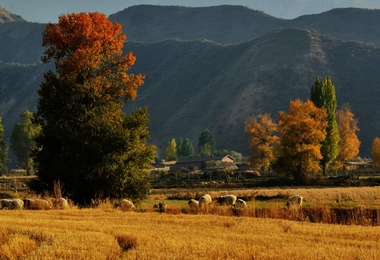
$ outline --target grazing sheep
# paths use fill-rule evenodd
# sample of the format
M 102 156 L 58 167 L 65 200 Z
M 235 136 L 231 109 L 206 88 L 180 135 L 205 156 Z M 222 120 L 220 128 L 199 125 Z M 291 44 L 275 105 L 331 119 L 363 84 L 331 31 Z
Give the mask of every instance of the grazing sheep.
M 295 196 L 290 196 L 287 201 L 286 204 L 287 207 L 293 206 L 302 207 L 303 197 L 300 195 L 293 195 Z
M 1 202 L 2 209 L 22 209 L 24 205 L 23 201 L 20 199 L 2 199 Z
M 58 199 L 54 199 L 53 202 L 53 207 L 57 209 L 64 209 L 68 208 L 69 205 L 67 200 L 64 198 L 60 198 Z
M 203 208 L 208 206 L 208 205 L 212 203 L 212 197 L 208 194 L 206 194 L 204 195 L 200 198 L 198 202 L 199 202 L 199 207 Z
M 166 212 L 168 207 L 167 206 L 165 203 L 157 203 L 159 204 L 154 204 L 153 208 L 154 210 L 159 212 L 162 213 Z
M 235 195 L 224 195 L 226 196 L 221 196 L 217 199 L 217 203 L 221 205 L 225 205 L 227 206 L 231 205 L 235 205 L 237 198 Z
M 234 205 L 235 208 L 243 209 L 248 208 L 247 203 L 242 199 L 237 199 L 235 204 Z
M 30 210 L 48 210 L 52 209 L 53 203 L 50 201 L 43 199 L 23 199 L 24 204 L 24 208 Z
M 118 206 L 118 208 L 119 208 L 123 211 L 127 211 L 135 209 L 135 207 L 132 201 L 125 199 L 123 199 Z
M 193 209 L 197 208 L 198 206 L 199 208 L 199 201 L 198 201 L 194 199 L 190 199 L 188 202 L 189 207 Z

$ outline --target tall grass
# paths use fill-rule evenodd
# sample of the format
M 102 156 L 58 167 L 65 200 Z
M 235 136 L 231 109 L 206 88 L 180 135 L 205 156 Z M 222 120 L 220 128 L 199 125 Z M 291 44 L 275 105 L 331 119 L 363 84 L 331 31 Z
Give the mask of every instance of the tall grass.
M 5 210 L 0 212 L 0 223 L 7 223 L 0 227 L 0 259 L 347 259 L 378 259 L 380 255 L 380 227 L 372 227 L 320 224 L 274 219 L 229 216 L 210 213 L 212 214 L 164 214 L 149 212 L 124 212 L 113 209 L 72 209 L 67 210 L 35 211 L 17 211 Z

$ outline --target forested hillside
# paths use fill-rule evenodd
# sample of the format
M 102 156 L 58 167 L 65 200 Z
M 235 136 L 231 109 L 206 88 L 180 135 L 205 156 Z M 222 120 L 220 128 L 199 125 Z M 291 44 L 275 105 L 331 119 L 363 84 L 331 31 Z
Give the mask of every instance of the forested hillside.
M 128 38 L 124 52 L 132 50 L 138 59 L 130 72 L 146 74 L 145 84 L 139 89 L 139 97 L 125 108 L 128 113 L 136 107 L 148 106 L 151 119 L 152 143 L 156 144 L 162 157 L 167 142 L 174 138 L 190 138 L 196 147 L 199 135 L 206 127 L 214 133 L 217 149 L 225 149 L 248 153 L 248 138 L 244 131 L 244 121 L 251 116 L 261 113 L 270 113 L 275 120 L 279 110 L 287 110 L 290 101 L 298 98 L 305 100 L 309 98 L 311 86 L 317 76 L 331 76 L 337 92 L 338 106 L 349 102 L 360 126 L 359 137 L 362 143 L 360 156 L 370 156 L 371 145 L 380 125 L 380 105 L 377 101 L 380 78 L 380 50 L 374 46 L 380 39 L 377 35 L 376 19 L 364 20 L 379 12 L 360 9 L 339 9 L 313 16 L 307 16 L 292 20 L 283 20 L 243 7 L 221 7 L 199 8 L 139 6 L 129 8 L 110 17 L 113 21 L 120 21 Z M 38 96 L 36 91 L 43 78 L 43 74 L 48 68 L 40 63 L 43 24 L 22 22 L 0 24 L 0 40 L 1 82 L 0 113 L 8 139 L 19 114 L 26 109 L 35 110 Z M 357 22 L 351 30 L 347 30 L 343 22 L 337 22 L 342 18 Z M 301 24 L 313 30 L 301 29 Z M 332 29 L 326 33 L 329 24 Z M 357 41 L 344 41 L 348 39 Z

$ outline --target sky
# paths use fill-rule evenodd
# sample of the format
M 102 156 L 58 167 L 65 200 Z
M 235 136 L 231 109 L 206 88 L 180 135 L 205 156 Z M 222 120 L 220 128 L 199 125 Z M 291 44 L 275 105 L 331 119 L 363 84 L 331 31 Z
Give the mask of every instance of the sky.
M 91 12 L 97 11 L 109 15 L 116 13 L 134 5 L 146 4 L 159 5 L 173 5 L 197 7 L 204 6 L 212 6 L 225 4 L 246 6 L 253 9 L 263 11 L 266 13 L 279 18 L 292 19 L 305 14 L 318 13 L 338 7 L 380 8 L 380 0 L 0 0 L 0 6 L 14 14 L 19 15 L 24 19 L 30 22 L 47 23 L 49 22 L 56 23 L 59 15 L 68 13 Z

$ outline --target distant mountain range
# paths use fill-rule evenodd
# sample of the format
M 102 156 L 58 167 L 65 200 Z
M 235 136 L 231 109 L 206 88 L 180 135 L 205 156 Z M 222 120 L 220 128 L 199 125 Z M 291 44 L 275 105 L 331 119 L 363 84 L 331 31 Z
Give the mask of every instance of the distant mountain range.
M 244 131 L 244 123 L 249 117 L 262 113 L 270 113 L 275 120 L 279 110 L 288 110 L 289 101 L 299 98 L 304 101 L 310 97 L 310 89 L 317 76 L 331 76 L 337 91 L 338 106 L 348 102 L 360 124 L 359 138 L 362 142 L 360 156 L 369 157 L 373 139 L 379 135 L 380 119 L 379 85 L 380 79 L 380 42 L 379 27 L 380 11 L 350 8 L 332 10 L 321 14 L 304 16 L 291 20 L 278 19 L 262 12 L 239 6 L 221 6 L 202 8 L 140 5 L 128 8 L 110 16 L 110 20 L 120 22 L 128 39 L 125 45 L 125 52 L 132 50 L 137 57 L 137 62 L 129 72 L 146 74 L 145 84 L 139 89 L 139 96 L 135 101 L 126 105 L 126 113 L 137 107 L 147 106 L 151 117 L 152 143 L 157 145 L 160 156 L 164 156 L 165 145 L 173 138 L 190 138 L 196 148 L 199 134 L 207 128 L 214 132 L 217 149 L 235 150 L 248 156 L 248 138 Z M 0 112 L 8 139 L 15 123 L 19 120 L 19 114 L 26 109 L 35 110 L 38 97 L 36 91 L 43 80 L 43 73 L 55 67 L 39 63 L 43 50 L 41 46 L 44 24 L 21 22 L 0 23 L 0 90 Z

